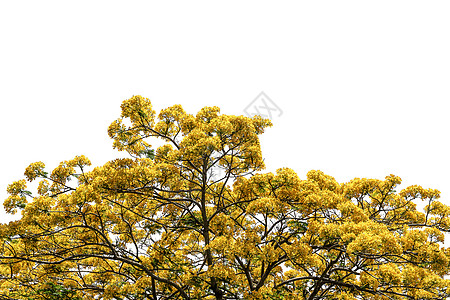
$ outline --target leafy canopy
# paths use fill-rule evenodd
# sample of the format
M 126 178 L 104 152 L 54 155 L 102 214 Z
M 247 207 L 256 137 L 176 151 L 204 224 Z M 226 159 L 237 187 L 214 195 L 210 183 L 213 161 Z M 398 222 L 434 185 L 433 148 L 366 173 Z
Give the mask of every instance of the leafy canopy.
M 398 176 L 390 175 L 383 180 L 358 178 L 342 184 L 320 171 L 309 171 L 305 180 L 288 168 L 281 168 L 275 173 L 261 173 L 264 167 L 258 136 L 270 125 L 270 121 L 256 116 L 252 118 L 220 114 L 218 107 L 204 107 L 195 116 L 185 112 L 179 104 L 155 114 L 149 100 L 138 95 L 123 101 L 121 117 L 110 125 L 108 132 L 118 150 L 127 151 L 131 157 L 113 160 L 101 166 L 90 169 L 91 162 L 83 155 L 63 162 L 50 173 L 46 172 L 44 162 L 33 163 L 24 171 L 27 181 L 38 181 L 37 194 L 28 191 L 25 178 L 10 184 L 4 206 L 8 213 L 22 212 L 20 220 L 0 225 L 0 299 L 122 299 L 418 299 L 445 299 L 449 294 L 449 281 L 443 278 L 449 274 L 449 249 L 442 246 L 444 235 L 450 229 L 450 208 L 438 201 L 439 191 L 412 185 L 396 193 L 395 188 L 402 182 Z M 423 212 L 419 212 L 414 202 L 418 199 L 427 202 Z M 154 151 L 150 142 L 158 137 L 163 143 Z

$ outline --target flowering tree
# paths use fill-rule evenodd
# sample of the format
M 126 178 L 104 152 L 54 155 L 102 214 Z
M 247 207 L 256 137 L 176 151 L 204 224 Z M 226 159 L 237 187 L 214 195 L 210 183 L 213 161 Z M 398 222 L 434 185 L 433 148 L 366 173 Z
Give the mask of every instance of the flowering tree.
M 221 115 L 217 107 L 205 107 L 194 116 L 185 112 L 179 104 L 162 110 L 157 117 L 149 100 L 140 96 L 135 96 L 123 102 L 121 118 L 111 124 L 108 131 L 116 149 L 127 151 L 131 157 L 112 161 L 87 171 L 90 161 L 82 155 L 63 162 L 49 174 L 42 162 L 33 163 L 24 171 L 27 180 L 39 180 L 36 195 L 26 190 L 26 180 L 17 181 L 8 186 L 9 197 L 3 204 L 8 213 L 22 212 L 20 220 L 0 225 L 0 299 L 38 299 L 35 290 L 48 290 L 78 299 L 401 299 L 445 299 L 449 294 L 449 281 L 443 278 L 449 274 L 450 251 L 442 246 L 444 234 L 450 227 L 450 208 L 438 201 L 440 191 L 411 186 L 399 192 L 394 191 L 401 178 L 391 175 L 382 180 L 359 178 L 340 184 L 334 178 L 319 171 L 309 171 L 303 181 L 290 168 L 280 168 L 275 174 L 259 172 L 264 168 L 258 136 L 271 124 L 268 120 L 256 117 Z M 151 138 L 162 138 L 163 145 L 152 151 Z M 416 211 L 415 199 L 427 201 L 423 212 Z M 220 179 L 213 175 L 215 167 L 222 169 Z

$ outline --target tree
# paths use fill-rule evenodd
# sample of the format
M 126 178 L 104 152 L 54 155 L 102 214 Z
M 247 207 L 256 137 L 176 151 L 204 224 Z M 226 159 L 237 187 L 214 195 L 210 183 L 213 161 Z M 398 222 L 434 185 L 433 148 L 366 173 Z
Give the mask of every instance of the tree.
M 123 101 L 121 117 L 110 125 L 108 132 L 118 150 L 127 151 L 131 157 L 117 159 L 88 171 L 91 162 L 83 155 L 63 162 L 48 174 L 42 162 L 33 163 L 25 171 L 26 179 L 39 181 L 36 195 L 27 190 L 25 178 L 8 185 L 9 197 L 3 205 L 9 214 L 21 210 L 21 219 L 0 226 L 0 288 L 4 299 L 25 299 L 36 290 L 48 288 L 85 299 L 382 299 L 446 299 L 449 295 L 449 281 L 443 277 L 449 274 L 450 250 L 441 246 L 450 227 L 450 208 L 438 201 L 440 191 L 414 186 L 395 192 L 402 179 L 391 174 L 383 180 L 359 178 L 340 184 L 333 178 L 320 171 L 310 171 L 303 181 L 290 168 L 281 168 L 275 173 L 262 173 L 264 165 L 258 136 L 272 123 L 259 117 L 220 115 L 218 107 L 204 107 L 195 116 L 186 113 L 179 104 L 162 110 L 157 118 L 149 100 L 138 95 Z M 149 142 L 151 138 L 160 138 L 164 142 L 154 152 Z M 423 213 L 416 209 L 415 199 L 427 201 Z M 213 176 L 214 168 L 223 168 L 221 179 Z

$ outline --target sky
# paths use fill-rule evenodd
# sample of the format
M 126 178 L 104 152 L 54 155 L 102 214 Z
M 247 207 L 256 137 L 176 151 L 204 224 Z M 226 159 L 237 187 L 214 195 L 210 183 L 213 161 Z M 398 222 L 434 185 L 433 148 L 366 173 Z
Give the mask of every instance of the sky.
M 196 114 L 203 106 L 218 106 L 224 114 L 241 115 L 257 113 L 271 117 L 274 125 L 261 136 L 261 145 L 268 172 L 284 167 L 292 168 L 303 180 L 309 170 L 320 170 L 342 182 L 358 177 L 382 179 L 391 173 L 404 179 L 401 188 L 416 184 L 441 190 L 441 201 L 450 206 L 450 190 L 448 129 L 450 125 L 447 102 L 450 98 L 450 22 L 449 1 L 137 1 L 1 1 L 0 8 L 0 111 L 1 146 L 0 199 L 6 199 L 7 184 L 23 178 L 24 169 L 32 162 L 43 161 L 49 171 L 63 161 L 82 154 L 90 158 L 94 166 L 123 155 L 114 150 L 107 134 L 108 125 L 119 116 L 122 101 L 138 94 L 150 99 L 156 111 L 180 103 L 188 113 Z M 0 222 L 6 222 L 19 217 L 8 215 L 0 207 Z

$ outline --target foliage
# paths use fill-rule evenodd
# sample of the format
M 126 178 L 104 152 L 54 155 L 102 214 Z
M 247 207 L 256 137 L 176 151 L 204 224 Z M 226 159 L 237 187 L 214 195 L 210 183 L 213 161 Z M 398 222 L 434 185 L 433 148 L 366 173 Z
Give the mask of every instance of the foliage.
M 59 285 L 50 282 L 39 286 L 36 290 L 32 285 L 27 287 L 29 288 L 25 290 L 25 292 L 21 291 L 16 294 L 12 293 L 16 298 L 21 296 L 28 300 L 82 300 L 82 297 L 76 296 L 76 292 Z
M 205 107 L 195 115 L 187 114 L 179 104 L 162 110 L 157 117 L 149 100 L 138 95 L 122 102 L 122 116 L 110 125 L 108 132 L 117 149 L 127 151 L 131 158 L 116 159 L 89 171 L 90 161 L 82 155 L 63 162 L 49 174 L 42 162 L 33 163 L 25 171 L 26 179 L 39 181 L 36 196 L 27 190 L 25 179 L 17 181 L 8 186 L 9 197 L 3 204 L 9 213 L 22 212 L 20 220 L 0 225 L 0 292 L 5 299 L 28 299 L 34 293 L 29 289 L 51 291 L 85 299 L 385 299 L 445 299 L 449 294 L 449 281 L 443 278 L 449 274 L 449 249 L 443 247 L 444 235 L 450 228 L 450 208 L 438 201 L 439 191 L 412 185 L 396 193 L 395 188 L 402 182 L 398 176 L 390 175 L 383 180 L 357 178 L 343 184 L 320 171 L 310 171 L 302 181 L 292 169 L 282 168 L 275 173 L 261 173 L 264 167 L 258 136 L 272 123 L 259 117 L 220 115 L 218 107 Z M 150 138 L 160 138 L 164 143 L 153 152 Z M 419 212 L 414 202 L 417 198 L 427 202 L 423 212 Z M 221 176 L 215 176 L 218 169 L 222 169 Z

